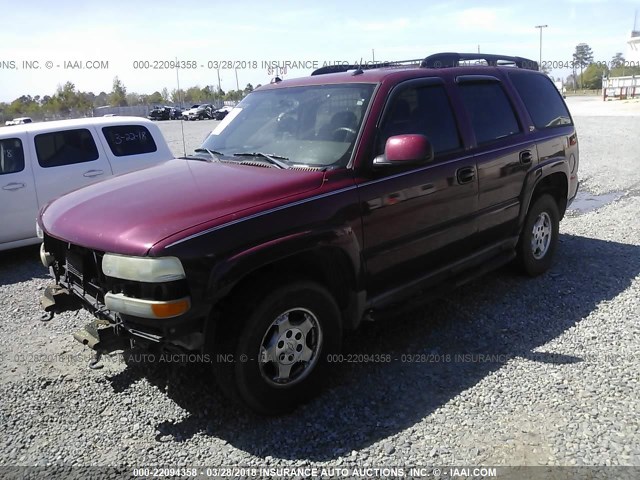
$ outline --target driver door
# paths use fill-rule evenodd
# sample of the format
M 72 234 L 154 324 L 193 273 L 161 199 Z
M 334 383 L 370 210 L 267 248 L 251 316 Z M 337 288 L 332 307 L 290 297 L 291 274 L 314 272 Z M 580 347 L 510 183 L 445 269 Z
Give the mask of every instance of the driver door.
M 367 273 L 367 289 L 373 295 L 404 285 L 439 267 L 469 254 L 473 249 L 471 240 L 477 230 L 476 217 L 478 205 L 478 182 L 474 158 L 464 151 L 456 117 L 450 104 L 447 90 L 442 80 L 434 78 L 406 81 L 393 91 L 386 107 L 376 141 L 376 155 L 383 154 L 386 140 L 395 135 L 414 133 L 426 135 L 434 147 L 434 160 L 417 167 L 385 167 L 371 172 L 368 178 L 359 178 L 358 187 L 363 215 L 364 251 Z

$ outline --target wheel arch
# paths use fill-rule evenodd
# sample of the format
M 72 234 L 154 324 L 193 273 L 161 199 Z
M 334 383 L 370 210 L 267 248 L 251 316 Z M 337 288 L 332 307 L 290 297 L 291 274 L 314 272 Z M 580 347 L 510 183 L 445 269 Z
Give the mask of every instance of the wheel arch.
M 333 296 L 342 313 L 343 328 L 351 329 L 357 326 L 364 310 L 365 296 L 362 286 L 363 276 L 358 244 L 354 232 L 333 232 L 322 239 L 291 236 L 289 241 L 273 242 L 234 255 L 225 261 L 216 265 L 211 273 L 209 288 L 214 304 L 221 308 L 227 303 L 246 296 L 246 292 L 264 291 L 264 284 L 272 284 L 275 279 L 286 279 L 299 278 L 314 281 L 326 288 Z
M 525 197 L 526 201 L 523 204 L 520 212 L 519 223 L 520 229 L 523 226 L 528 210 L 533 203 L 544 194 L 550 194 L 556 201 L 561 220 L 565 214 L 568 202 L 568 192 L 569 184 L 567 172 L 562 171 L 549 171 L 549 169 L 543 168 L 535 172 L 539 172 L 539 176 L 533 185 L 529 190 L 531 193 Z

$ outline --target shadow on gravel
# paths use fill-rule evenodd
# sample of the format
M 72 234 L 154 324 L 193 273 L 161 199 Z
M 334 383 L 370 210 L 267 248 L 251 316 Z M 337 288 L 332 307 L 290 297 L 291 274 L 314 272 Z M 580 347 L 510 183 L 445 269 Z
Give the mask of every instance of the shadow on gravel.
M 157 425 L 161 437 L 183 441 L 198 433 L 220 438 L 237 448 L 257 456 L 318 461 L 327 461 L 382 440 L 419 422 L 466 389 L 470 388 L 514 357 L 554 364 L 572 364 L 583 360 L 567 354 L 531 351 L 558 336 L 592 312 L 600 302 L 612 299 L 626 289 L 640 272 L 640 247 L 563 234 L 555 265 L 546 275 L 533 279 L 518 277 L 506 268 L 489 275 L 417 310 L 380 323 L 367 323 L 345 339 L 344 358 L 355 355 L 390 355 L 389 363 L 360 362 L 335 364 L 330 387 L 319 397 L 288 416 L 273 418 L 258 417 L 233 405 L 221 396 L 205 367 L 164 368 L 160 365 L 129 368 L 111 379 L 114 389 L 121 391 L 144 376 L 191 414 L 180 422 L 163 421 Z
M 48 278 L 48 272 L 40 261 L 39 252 L 40 245 L 34 245 L 0 252 L 0 286 L 13 284 L 29 280 L 33 278 Z

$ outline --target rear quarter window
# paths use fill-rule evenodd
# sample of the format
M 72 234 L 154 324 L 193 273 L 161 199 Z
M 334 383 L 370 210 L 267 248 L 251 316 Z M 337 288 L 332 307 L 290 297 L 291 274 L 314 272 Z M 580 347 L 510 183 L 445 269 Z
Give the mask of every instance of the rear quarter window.
M 461 98 L 469 115 L 478 145 L 487 144 L 521 132 L 518 121 L 510 102 L 499 82 L 479 82 L 477 83 L 467 83 L 460 85 Z
M 25 167 L 23 148 L 21 140 L 17 138 L 0 139 L 0 175 L 21 172 Z
M 571 118 L 558 90 L 549 78 L 543 75 L 520 73 L 509 73 L 511 81 L 526 107 L 536 128 L 543 129 L 572 124 Z
M 157 151 L 157 147 L 152 135 L 147 128 L 141 125 L 120 125 L 116 126 L 103 127 L 102 130 L 111 151 L 114 155 L 119 157 L 152 153 Z
M 87 162 L 96 160 L 100 157 L 94 139 L 89 130 L 85 129 L 77 129 L 75 130 L 67 130 L 40 134 L 36 135 L 34 139 L 38 161 L 39 165 L 44 168 L 54 167 Z

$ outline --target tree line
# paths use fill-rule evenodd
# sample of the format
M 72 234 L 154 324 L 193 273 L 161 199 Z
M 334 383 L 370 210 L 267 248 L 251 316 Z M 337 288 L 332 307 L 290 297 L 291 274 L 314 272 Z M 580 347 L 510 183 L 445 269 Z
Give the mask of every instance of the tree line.
M 243 90 L 230 90 L 226 92 L 220 88 L 208 85 L 204 87 L 194 86 L 187 89 L 174 89 L 170 91 L 166 88 L 149 94 L 139 94 L 135 92 L 128 92 L 122 81 L 116 76 L 113 80 L 112 90 L 108 93 L 103 91 L 99 93 L 78 91 L 74 83 L 68 81 L 63 85 L 59 85 L 53 95 L 23 95 L 10 102 L 0 102 L 0 114 L 2 120 L 25 116 L 37 119 L 64 118 L 75 116 L 91 116 L 95 108 L 106 106 L 160 105 L 169 104 L 185 107 L 195 103 L 209 103 L 225 101 L 238 101 L 255 89 L 249 82 Z

